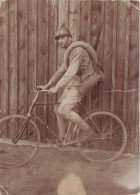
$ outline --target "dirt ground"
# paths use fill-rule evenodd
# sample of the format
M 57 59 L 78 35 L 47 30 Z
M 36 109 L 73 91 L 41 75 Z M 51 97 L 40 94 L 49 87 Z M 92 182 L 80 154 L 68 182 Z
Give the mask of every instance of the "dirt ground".
M 60 182 L 62 189 L 64 186 L 65 190 L 62 195 L 66 195 L 66 189 L 71 189 L 81 187 L 84 192 L 78 193 L 78 191 L 72 194 L 72 190 L 68 195 L 121 195 L 138 194 L 139 175 L 138 162 L 138 156 L 134 155 L 128 155 L 122 156 L 118 159 L 113 162 L 104 164 L 92 163 L 88 162 L 80 153 L 74 150 L 61 151 L 55 148 L 40 148 L 37 154 L 32 161 L 25 165 L 19 168 L 9 169 L 0 168 L 0 187 L 4 188 L 7 192 L 5 194 L 14 195 L 57 195 L 57 190 L 59 193 L 60 186 Z M 5 193 L 0 193 L 0 195 L 4 195 Z

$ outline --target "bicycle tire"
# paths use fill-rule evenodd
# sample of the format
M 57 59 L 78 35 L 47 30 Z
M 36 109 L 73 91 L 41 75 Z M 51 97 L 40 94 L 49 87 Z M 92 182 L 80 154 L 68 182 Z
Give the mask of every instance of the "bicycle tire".
M 86 114 L 83 118 L 92 128 L 95 134 L 92 135 L 87 139 L 79 144 L 79 149 L 81 154 L 88 160 L 92 162 L 104 163 L 113 161 L 114 160 L 118 158 L 123 152 L 125 148 L 127 141 L 127 132 L 125 124 L 123 122 L 120 117 L 113 113 L 108 111 L 90 111 L 90 112 Z M 79 136 L 79 132 L 77 133 L 79 130 L 77 125 L 76 124 L 73 130 L 74 134 Z M 82 132 L 82 130 L 79 131 Z
M 40 141 L 40 135 L 39 130 L 35 123 L 30 119 L 28 121 L 24 127 L 25 128 L 25 132 L 19 138 L 17 142 L 18 143 L 13 143 L 12 141 L 18 133 L 21 126 L 23 123 L 24 125 L 27 120 L 29 118 L 23 115 L 17 115 L 12 115 L 6 116 L 0 119 L 0 167 L 6 168 L 10 168 L 19 167 L 24 165 L 30 161 L 35 155 L 39 147 Z

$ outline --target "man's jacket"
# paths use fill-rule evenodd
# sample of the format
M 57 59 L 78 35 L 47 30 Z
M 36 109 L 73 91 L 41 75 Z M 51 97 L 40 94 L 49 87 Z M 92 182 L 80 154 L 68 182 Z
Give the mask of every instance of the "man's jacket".
M 95 72 L 91 59 L 88 52 L 83 48 L 81 47 L 76 47 L 76 48 L 72 50 L 69 56 L 69 65 L 67 68 L 64 63 L 61 66 L 51 79 L 52 84 L 57 82 L 56 86 L 58 89 L 67 86 L 72 86 L 72 87 L 76 86 L 81 85 L 84 80 Z

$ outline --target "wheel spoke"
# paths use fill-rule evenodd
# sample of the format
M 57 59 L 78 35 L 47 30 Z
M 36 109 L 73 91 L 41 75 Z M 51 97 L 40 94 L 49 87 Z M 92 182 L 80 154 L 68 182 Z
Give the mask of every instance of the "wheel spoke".
M 89 120 L 90 124 L 94 127 L 96 131 L 98 131 L 100 138 L 98 136 L 97 140 L 90 138 L 90 142 L 86 146 L 85 144 L 85 148 L 81 146 L 80 149 L 81 153 L 84 157 L 90 161 L 95 162 L 109 162 L 115 159 L 119 156 L 120 156 L 124 149 L 126 144 L 127 136 L 126 129 L 123 123 L 118 116 L 112 113 L 103 111 L 93 113 L 91 111 L 90 116 L 85 117 L 86 121 Z M 90 148 L 89 152 L 88 148 Z
M 102 134 L 102 136 L 108 124 L 109 120 L 112 120 L 108 118 L 108 120 L 107 120 L 103 129 Z
M 121 145 L 117 144 L 119 142 L 115 143 L 115 141 L 111 141 L 112 144 L 110 145 L 119 146 Z
M 93 144 L 95 149 L 96 147 L 99 143 L 99 141 L 96 141 L 96 143 L 93 143 L 93 142 L 89 144 L 89 146 L 93 146 Z
M 113 128 L 113 126 L 111 127 L 110 128 L 106 133 L 105 135 L 107 135 L 111 132 L 111 133 L 114 132 L 114 131 L 115 130 L 120 127 L 119 125 L 114 129 Z M 111 129 L 112 129 L 112 130 L 111 130 Z
M 95 123 L 92 118 L 90 118 L 92 122 L 92 123 L 99 133 L 101 134 L 101 132 L 97 125 Z

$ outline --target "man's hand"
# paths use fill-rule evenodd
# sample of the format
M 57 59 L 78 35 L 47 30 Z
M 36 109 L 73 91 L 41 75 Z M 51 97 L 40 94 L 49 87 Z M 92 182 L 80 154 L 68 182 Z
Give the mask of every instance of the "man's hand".
M 36 90 L 41 91 L 41 90 L 45 90 L 46 88 L 46 86 L 44 85 L 40 85 L 42 86 L 36 86 Z
M 50 82 L 45 85 L 41 85 L 36 87 L 37 90 L 45 90 L 49 88 L 51 84 L 51 82 Z
M 58 88 L 56 87 L 52 87 L 54 88 L 50 88 L 48 92 L 49 94 L 53 94 L 57 93 Z

